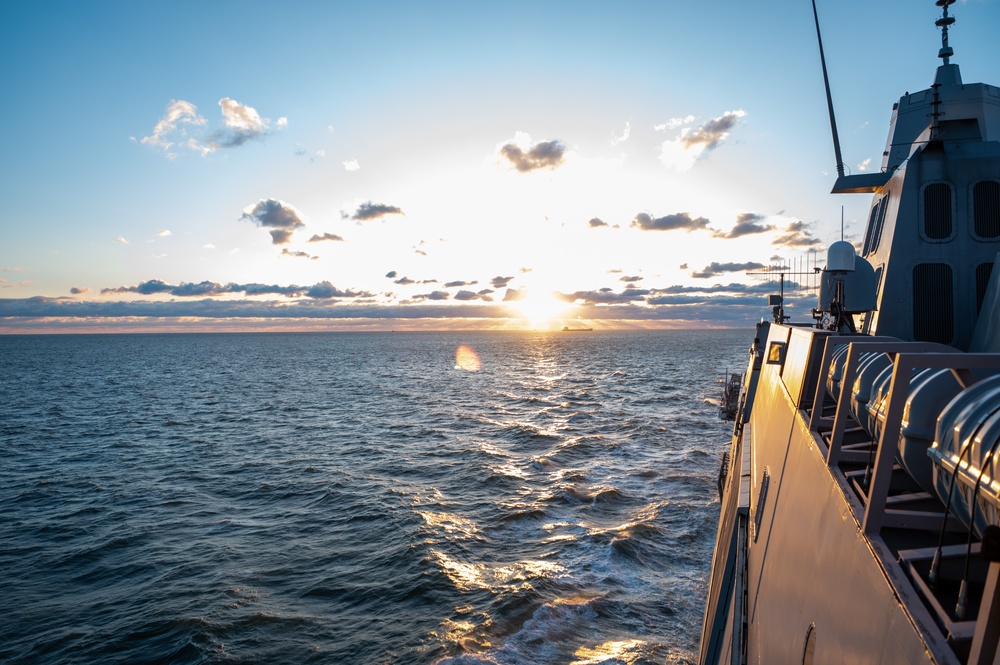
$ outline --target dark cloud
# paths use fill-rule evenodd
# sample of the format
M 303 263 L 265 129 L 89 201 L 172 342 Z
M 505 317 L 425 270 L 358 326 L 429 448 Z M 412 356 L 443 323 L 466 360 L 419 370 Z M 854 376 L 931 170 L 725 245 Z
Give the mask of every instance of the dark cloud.
M 394 283 L 400 285 L 408 285 L 416 283 L 414 279 L 404 276 L 394 280 Z
M 452 281 L 444 284 L 445 288 L 451 288 L 465 286 L 470 286 L 474 285 L 478 283 L 477 281 L 473 281 L 469 282 L 465 281 Z
M 271 228 L 272 243 L 276 245 L 284 244 L 290 241 L 293 231 L 298 228 L 304 226 L 300 212 L 292 206 L 282 201 L 270 198 L 260 200 L 255 204 L 244 209 L 240 220 L 247 219 L 262 227 Z
M 361 204 L 357 209 L 349 218 L 358 221 L 367 221 L 379 219 L 387 215 L 394 214 L 404 215 L 403 211 L 398 207 L 384 204 L 378 204 L 368 201 Z
M 0 299 L 0 323 L 9 328 L 43 325 L 46 318 L 55 317 L 67 329 L 84 325 L 100 325 L 100 319 L 143 319 L 190 318 L 243 320 L 258 319 L 286 320 L 291 319 L 502 319 L 510 317 L 509 309 L 490 304 L 489 289 L 480 290 L 481 301 L 478 305 L 467 290 L 453 296 L 454 303 L 436 302 L 450 299 L 445 291 L 420 295 L 418 300 L 392 305 L 373 302 L 369 293 L 339 290 L 327 281 L 308 287 L 253 284 L 223 286 L 212 282 L 173 286 L 160 281 L 143 282 L 143 290 L 164 293 L 167 288 L 190 294 L 220 292 L 253 294 L 275 294 L 299 297 L 308 294 L 310 298 L 293 300 L 220 299 L 214 298 L 141 301 L 90 301 L 67 297 L 37 297 L 22 299 Z M 575 315 L 582 319 L 605 320 L 672 321 L 689 326 L 747 326 L 769 312 L 764 295 L 776 291 L 776 285 L 771 282 L 747 284 L 734 283 L 699 286 L 677 285 L 652 289 L 627 288 L 621 292 L 608 288 L 559 295 L 562 299 L 576 302 Z M 814 305 L 815 295 L 804 291 L 795 282 L 785 282 L 786 311 L 803 313 L 795 319 L 808 320 L 809 309 Z M 524 290 L 508 289 L 504 301 L 514 301 L 524 296 Z M 139 293 L 139 286 L 105 290 Z
M 561 294 L 563 299 L 582 305 L 604 305 L 630 303 L 643 300 L 645 295 L 649 295 L 650 291 L 646 290 L 626 288 L 623 292 L 617 293 L 612 289 L 606 287 L 597 290 L 585 291 L 578 291 L 567 294 Z
M 5 324 L 12 323 L 14 318 L 65 317 L 93 318 L 98 317 L 182 317 L 205 318 L 344 319 L 356 318 L 375 319 L 392 318 L 415 319 L 449 317 L 506 318 L 507 314 L 493 305 L 392 305 L 344 303 L 331 299 L 319 299 L 295 302 L 205 299 L 201 300 L 142 302 L 128 301 L 105 302 L 85 301 L 69 298 L 34 297 L 25 299 L 0 299 L 0 319 L 6 319 Z
M 483 295 L 467 290 L 458 290 L 454 296 L 454 300 L 463 301 L 468 301 L 482 299 Z
M 522 299 L 526 296 L 526 291 L 512 288 L 508 288 L 506 291 L 502 300 L 503 302 L 507 302 L 518 301 Z
M 773 240 L 771 244 L 796 247 L 805 246 L 814 246 L 822 244 L 821 240 L 813 236 L 809 230 L 807 224 L 801 221 L 797 221 L 789 224 L 782 230 L 782 234 Z
M 307 241 L 309 242 L 334 241 L 339 242 L 343 242 L 344 240 L 341 236 L 327 232 L 322 235 L 314 235 Z
M 599 218 L 595 217 L 595 218 L 590 219 L 588 223 L 591 228 L 606 227 L 609 225 Z
M 337 288 L 328 281 L 323 281 L 312 286 L 304 293 L 308 297 L 318 299 L 346 298 L 371 297 L 373 294 L 365 292 L 344 291 Z
M 703 217 L 693 218 L 686 211 L 658 218 L 654 218 L 646 213 L 637 213 L 630 226 L 644 230 L 676 230 L 681 229 L 689 231 L 704 229 L 708 226 L 709 220 Z
M 295 285 L 285 286 L 252 283 L 250 284 L 239 285 L 239 290 L 249 296 L 262 295 L 281 295 L 291 297 L 297 297 L 305 294 L 306 288 Z M 235 288 L 238 285 L 230 285 Z
M 135 286 L 111 287 L 101 289 L 101 294 L 116 293 L 124 293 L 131 292 L 146 295 L 168 292 L 177 287 L 169 285 L 162 281 L 154 279 L 142 282 Z
M 296 258 L 303 258 L 310 259 L 314 260 L 318 258 L 307 253 L 303 251 L 292 251 L 284 247 L 280 255 L 284 256 L 288 256 Z
M 732 282 L 727 284 L 699 285 L 692 286 L 682 285 L 675 285 L 661 288 L 651 289 L 651 293 L 654 297 L 662 295 L 687 294 L 695 293 L 706 294 L 717 294 L 721 293 L 736 294 L 755 294 L 770 293 L 774 291 L 775 287 L 773 282 L 757 282 L 750 284 Z M 786 281 L 785 288 L 792 290 L 806 287 L 794 281 Z
M 620 278 L 619 281 L 626 282 L 635 282 L 642 281 L 644 278 L 641 276 L 631 276 L 625 275 Z
M 397 271 L 393 270 L 394 271 L 390 271 L 384 276 L 387 278 L 392 279 L 397 277 Z
M 490 280 L 490 284 L 494 289 L 498 289 L 506 287 L 514 278 L 513 276 L 496 276 Z
M 70 293 L 76 295 L 86 294 L 86 293 L 90 292 L 90 288 L 86 287 L 73 287 L 70 289 Z
M 241 293 L 249 296 L 264 295 L 281 295 L 289 297 L 332 298 L 330 297 L 361 298 L 373 297 L 372 293 L 361 291 L 343 291 L 336 289 L 326 280 L 311 287 L 306 287 L 294 285 L 286 286 L 255 284 L 242 284 L 230 283 L 225 285 L 208 281 L 196 283 L 182 283 L 178 285 L 171 285 L 159 280 L 150 280 L 137 285 L 102 289 L 101 294 L 122 293 L 136 293 L 142 295 L 152 295 L 165 293 L 176 297 L 202 297 Z
M 700 271 L 692 271 L 691 276 L 697 278 L 707 278 L 728 272 L 738 272 L 764 268 L 766 265 L 756 262 L 734 263 L 723 263 L 713 262 Z
M 715 148 L 727 137 L 730 130 L 735 126 L 739 119 L 747 114 L 742 110 L 728 111 L 721 116 L 710 120 L 698 128 L 685 130 L 680 137 L 681 144 L 687 149 L 699 146 L 704 146 L 704 150 L 709 151 Z
M 688 263 L 684 263 L 679 266 L 680 270 L 684 270 L 688 269 L 689 265 Z
M 737 223 L 729 232 L 714 232 L 713 237 L 733 239 L 749 235 L 762 233 L 774 230 L 774 225 L 767 224 L 763 224 L 764 216 L 752 213 L 741 213 L 737 218 Z
M 230 292 L 230 287 L 234 285 L 225 286 L 209 281 L 204 281 L 197 283 L 183 283 L 171 290 L 169 294 L 181 297 L 200 297 L 221 295 Z
M 499 151 L 501 156 L 511 163 L 518 171 L 524 173 L 540 169 L 553 169 L 561 165 L 564 159 L 565 149 L 562 143 L 556 140 L 535 143 L 527 152 L 513 142 L 509 142 L 500 147 Z

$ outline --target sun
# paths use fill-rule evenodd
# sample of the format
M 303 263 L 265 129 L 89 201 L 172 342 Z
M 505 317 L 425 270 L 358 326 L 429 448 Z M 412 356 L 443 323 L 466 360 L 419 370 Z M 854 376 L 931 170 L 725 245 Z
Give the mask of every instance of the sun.
M 567 314 L 573 304 L 558 296 L 555 292 L 540 290 L 528 291 L 519 299 L 510 303 L 512 310 L 528 321 L 532 329 L 545 328 Z

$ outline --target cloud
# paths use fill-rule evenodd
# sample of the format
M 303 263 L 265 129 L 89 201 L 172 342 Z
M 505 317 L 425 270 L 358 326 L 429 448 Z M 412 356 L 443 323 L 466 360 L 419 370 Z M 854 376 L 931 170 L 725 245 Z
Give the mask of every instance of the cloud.
M 322 235 L 314 235 L 307 241 L 309 242 L 334 241 L 343 243 L 344 239 L 338 235 L 327 232 Z
M 360 166 L 357 159 L 353 159 L 342 162 L 344 166 L 345 170 L 350 172 L 359 170 Z
M 641 281 L 645 278 L 641 276 L 633 276 L 625 275 L 621 277 L 620 276 L 619 281 L 631 283 Z
M 522 300 L 527 294 L 526 290 L 515 289 L 513 288 L 508 288 L 505 293 L 503 298 L 503 302 L 512 302 Z
M 470 281 L 472 282 L 464 281 L 452 281 L 444 284 L 445 288 L 451 288 L 465 286 L 469 286 L 474 285 L 478 283 L 477 281 Z
M 224 96 L 218 103 L 221 111 L 223 126 L 205 136 L 188 136 L 187 126 L 196 127 L 207 125 L 206 119 L 198 114 L 196 105 L 183 100 L 171 100 L 164 117 L 156 124 L 151 135 L 141 139 L 140 143 L 168 151 L 176 143 L 206 156 L 220 148 L 231 148 L 240 146 L 251 140 L 263 138 L 271 132 L 271 121 L 260 116 L 256 109 Z M 287 126 L 288 120 L 282 116 L 274 125 L 280 130 Z M 168 152 L 168 158 L 175 159 L 176 153 Z
M 506 287 L 514 278 L 513 276 L 496 276 L 490 280 L 490 284 L 494 289 L 498 289 Z
M 485 302 L 493 302 L 492 294 L 495 292 L 491 289 L 483 289 L 477 292 L 465 289 L 461 289 L 452 296 L 452 299 L 458 301 L 466 301 L 481 300 Z
M 689 115 L 683 118 L 672 118 L 662 124 L 654 125 L 654 130 L 659 131 L 672 130 L 692 123 L 696 119 L 694 115 Z
M 541 169 L 555 169 L 563 163 L 565 155 L 565 146 L 557 140 L 544 141 L 531 144 L 529 136 L 519 131 L 514 138 L 499 146 L 497 150 L 499 156 L 511 164 L 518 172 L 525 173 Z
M 358 221 L 366 221 L 379 219 L 387 215 L 394 214 L 405 215 L 401 209 L 395 206 L 383 204 L 378 204 L 368 201 L 361 204 L 354 213 L 349 218 Z
M 271 228 L 272 243 L 276 245 L 288 243 L 294 230 L 304 225 L 301 214 L 296 208 L 282 201 L 268 198 L 259 200 L 255 205 L 245 207 L 240 220 L 247 219 L 255 223 L 259 226 Z
M 366 320 L 377 326 L 376 320 L 397 319 L 437 319 L 441 321 L 507 319 L 511 317 L 509 309 L 494 304 L 489 288 L 475 293 L 461 291 L 448 299 L 446 292 L 425 293 L 416 300 L 390 304 L 373 301 L 373 294 L 340 289 L 325 281 L 312 286 L 249 284 L 219 284 L 210 282 L 170 285 L 157 279 L 136 286 L 107 289 L 103 293 L 141 291 L 187 296 L 174 300 L 88 300 L 69 297 L 35 297 L 19 299 L 0 299 L 0 323 L 10 329 L 46 325 L 45 318 L 64 328 L 100 325 L 115 319 L 118 325 L 160 325 L 165 318 L 215 319 L 226 325 L 259 326 L 262 320 Z M 690 327 L 721 326 L 731 327 L 749 325 L 768 312 L 763 295 L 774 292 L 776 285 L 772 282 L 747 284 L 736 283 L 695 286 L 680 285 L 645 289 L 626 288 L 618 293 L 612 287 L 558 295 L 562 300 L 576 303 L 576 315 L 581 319 L 606 320 L 670 321 Z M 786 281 L 786 304 L 807 316 L 816 296 L 801 290 L 801 285 Z M 233 294 L 241 292 L 254 297 L 242 299 L 206 297 L 196 298 L 200 294 Z M 525 290 L 508 289 L 503 301 L 513 301 L 525 296 Z M 256 295 L 285 295 L 288 299 L 256 299 Z
M 709 278 L 727 272 L 737 272 L 758 269 L 766 267 L 765 265 L 757 262 L 733 263 L 723 263 L 713 262 L 700 271 L 692 271 L 691 276 L 695 278 Z
M 591 228 L 606 227 L 609 225 L 599 218 L 595 217 L 590 219 L 588 223 Z
M 394 283 L 398 285 L 408 285 L 416 283 L 414 279 L 404 276 L 394 280 Z
M 719 238 L 733 239 L 749 235 L 762 233 L 774 230 L 774 225 L 762 224 L 764 216 L 752 213 L 740 213 L 737 218 L 737 223 L 729 232 L 714 232 L 713 236 Z
M 349 291 L 343 291 L 334 286 L 328 281 L 324 281 L 314 285 L 305 291 L 305 295 L 310 298 L 318 299 L 347 298 L 358 297 L 360 293 Z M 370 297 L 371 294 L 364 294 Z
M 242 284 L 230 283 L 225 285 L 209 281 L 173 285 L 154 279 L 136 285 L 102 289 L 100 294 L 135 293 L 142 295 L 166 294 L 179 297 L 203 297 L 242 293 L 249 296 L 266 295 L 280 295 L 290 297 L 300 297 L 304 296 L 315 299 L 346 298 L 369 298 L 373 296 L 371 292 L 349 290 L 345 291 L 336 288 L 327 280 L 311 286 L 290 285 L 286 286 L 257 284 L 259 283 Z
M 280 256 L 288 256 L 296 258 L 304 258 L 308 259 L 315 260 L 319 257 L 317 257 L 309 254 L 303 251 L 292 251 L 286 248 L 284 248 L 280 254 Z
M 867 171 L 869 167 L 871 162 L 871 158 L 869 157 L 864 160 L 858 164 L 857 169 L 861 172 Z
M 90 292 L 90 288 L 86 287 L 75 287 L 75 286 L 70 289 L 70 293 L 76 295 L 81 295 Z
M 395 278 L 398 273 L 394 270 L 387 273 L 386 273 L 385 277 L 391 279 Z
M 229 286 L 223 286 L 213 282 L 203 281 L 199 283 L 183 283 L 171 289 L 170 294 L 181 297 L 194 297 L 213 296 L 220 295 L 231 292 Z
M 119 236 L 113 240 L 116 242 L 122 244 L 129 244 L 128 240 L 123 236 Z
M 563 299 L 581 305 L 604 305 L 630 303 L 644 300 L 644 296 L 649 295 L 650 290 L 627 288 L 617 294 L 613 289 L 605 287 L 600 289 L 587 291 L 578 291 L 562 295 Z
M 171 140 L 171 136 L 178 133 L 183 137 L 186 133 L 182 126 L 188 125 L 197 126 L 206 124 L 206 119 L 197 113 L 197 107 L 192 103 L 182 100 L 171 100 L 164 115 L 154 127 L 150 136 L 143 137 L 140 141 L 141 144 L 169 151 L 176 139 Z
M 612 133 L 611 145 L 614 146 L 620 143 L 624 142 L 628 140 L 630 136 L 630 129 L 631 131 L 630 121 L 626 121 L 625 127 L 622 134 L 619 137 Z
M 163 229 L 165 230 L 158 230 L 157 232 L 157 236 L 162 237 L 168 237 L 172 235 L 172 232 L 169 230 Z
M 204 153 L 213 151 L 219 148 L 228 148 L 239 147 L 251 140 L 263 138 L 270 133 L 270 120 L 261 117 L 254 107 L 242 104 L 226 96 L 218 101 L 223 118 L 224 127 L 212 133 L 207 140 L 207 145 L 198 148 Z M 276 124 L 279 130 L 287 126 L 287 118 L 279 118 Z
M 422 299 L 439 301 L 443 300 L 447 300 L 451 297 L 449 293 L 444 291 L 437 290 L 426 294 L 420 294 L 414 297 L 417 299 Z
M 638 213 L 631 223 L 631 227 L 646 231 L 655 230 L 675 230 L 682 229 L 689 232 L 695 230 L 704 229 L 709 225 L 709 220 L 703 217 L 693 218 L 686 212 L 681 212 L 658 218 L 654 218 L 646 213 Z
M 809 230 L 807 224 L 801 221 L 796 221 L 787 225 L 782 231 L 780 235 L 773 240 L 771 244 L 795 247 L 803 247 L 814 246 L 822 244 L 821 240 L 813 236 Z
M 719 117 L 711 119 L 699 127 L 691 128 L 685 127 L 678 136 L 673 139 L 664 142 L 661 146 L 660 160 L 664 165 L 681 172 L 689 170 L 695 162 L 716 148 L 728 137 L 729 133 L 739 120 L 747 114 L 743 109 L 728 111 Z M 669 128 L 663 125 L 664 130 Z

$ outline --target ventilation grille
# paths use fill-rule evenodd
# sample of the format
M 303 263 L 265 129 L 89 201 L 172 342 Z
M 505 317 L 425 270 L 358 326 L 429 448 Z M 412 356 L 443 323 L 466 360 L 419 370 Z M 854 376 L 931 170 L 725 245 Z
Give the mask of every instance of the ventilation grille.
M 941 263 L 916 264 L 913 273 L 913 327 L 915 340 L 949 344 L 954 340 L 953 272 L 950 265 Z
M 981 310 L 986 292 L 991 276 L 994 264 L 990 262 L 977 265 L 975 273 L 976 281 L 977 315 Z
M 951 188 L 947 183 L 933 183 L 926 186 L 924 190 L 924 231 L 926 238 L 934 240 L 943 240 L 949 238 L 952 234 L 952 221 Z
M 1000 182 L 994 181 L 981 181 L 975 185 L 973 190 L 974 208 L 974 225 L 975 235 L 981 238 L 995 238 L 1000 237 Z

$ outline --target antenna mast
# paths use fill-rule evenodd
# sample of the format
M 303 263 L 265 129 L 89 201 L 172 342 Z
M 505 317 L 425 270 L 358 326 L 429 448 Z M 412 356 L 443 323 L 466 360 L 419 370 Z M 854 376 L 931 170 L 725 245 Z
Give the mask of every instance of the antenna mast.
M 829 112 L 831 125 L 832 135 L 837 165 L 837 170 L 838 178 L 844 177 L 844 168 L 832 98 L 822 42 L 816 5 L 816 1 L 812 0 L 812 4 L 822 67 Z

